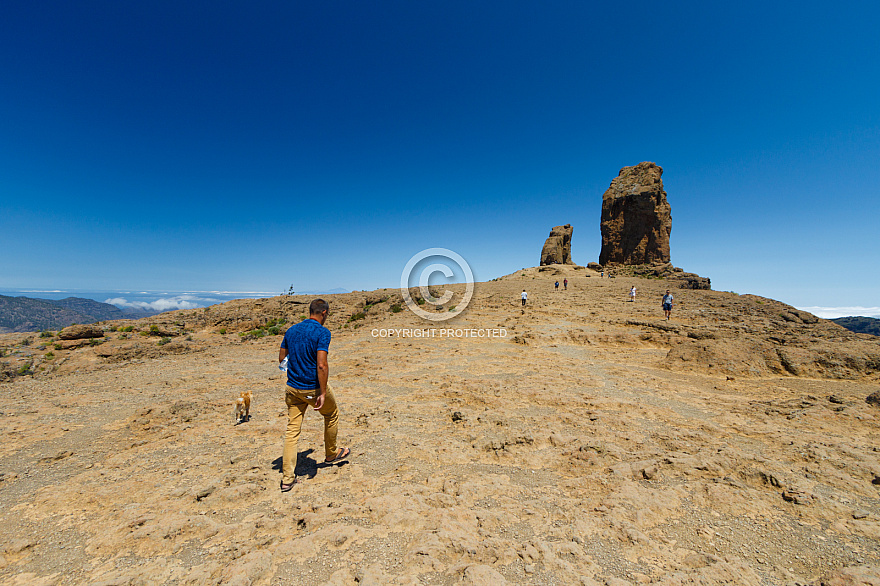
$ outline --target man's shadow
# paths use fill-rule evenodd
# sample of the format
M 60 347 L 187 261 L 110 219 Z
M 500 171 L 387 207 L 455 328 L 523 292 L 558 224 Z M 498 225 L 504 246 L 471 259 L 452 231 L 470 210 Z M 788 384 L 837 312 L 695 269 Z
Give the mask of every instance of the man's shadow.
M 337 462 L 328 463 L 315 460 L 311 455 L 315 450 L 310 448 L 298 454 L 297 464 L 295 468 L 295 475 L 299 478 L 306 478 L 311 479 L 315 477 L 319 469 L 335 466 L 341 467 L 349 463 L 347 459 Z M 272 469 L 282 473 L 282 469 L 283 457 L 278 457 L 272 463 Z

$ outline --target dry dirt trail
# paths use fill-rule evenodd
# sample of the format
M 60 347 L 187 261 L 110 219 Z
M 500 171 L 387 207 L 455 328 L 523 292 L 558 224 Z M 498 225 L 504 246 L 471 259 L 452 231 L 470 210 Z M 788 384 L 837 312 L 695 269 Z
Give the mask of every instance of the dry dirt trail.
M 183 323 L 192 340 L 177 340 L 158 352 L 155 339 L 109 333 L 106 344 L 66 351 L 35 374 L 2 383 L 0 466 L 0 583 L 5 584 L 609 584 L 819 584 L 880 584 L 880 410 L 864 401 L 878 386 L 878 375 L 870 370 L 840 380 L 756 369 L 747 349 L 737 363 L 717 364 L 722 349 L 753 348 L 767 325 L 786 340 L 792 368 L 809 368 L 809 344 L 858 348 L 870 357 L 874 342 L 835 330 L 825 322 L 772 320 L 765 303 L 712 291 L 675 291 L 678 304 L 668 325 L 658 305 L 665 282 L 651 279 L 601 279 L 590 271 L 561 267 L 570 291 L 553 292 L 556 274 L 530 269 L 478 286 L 468 312 L 440 325 L 428 324 L 407 311 L 393 312 L 394 290 L 331 296 L 331 382 L 341 407 L 340 442 L 353 448 L 348 463 L 323 466 L 321 418 L 310 410 L 300 442 L 299 484 L 290 494 L 278 491 L 285 414 L 282 375 L 275 366 L 280 335 L 249 340 L 237 335 L 268 316 L 298 321 L 304 300 L 241 301 L 207 311 L 177 312 L 142 321 L 142 325 Z M 374 329 L 387 328 L 505 328 L 504 338 L 374 337 Z M 245 388 L 254 393 L 250 422 L 233 425 L 233 399 Z M 636 303 L 628 303 L 626 293 L 634 282 L 639 290 Z M 520 308 L 521 288 L 529 290 L 529 306 Z M 703 362 L 692 358 L 695 349 L 705 348 Z M 365 319 L 347 320 L 365 308 Z

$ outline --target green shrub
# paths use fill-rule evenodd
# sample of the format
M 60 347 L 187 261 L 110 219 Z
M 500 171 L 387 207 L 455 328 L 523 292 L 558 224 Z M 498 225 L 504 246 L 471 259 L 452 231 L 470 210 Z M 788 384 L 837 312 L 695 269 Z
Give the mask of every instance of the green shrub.
M 58 343 L 57 342 L 54 346 L 54 349 L 57 350 L 62 350 L 62 344 Z
M 450 312 L 455 310 L 456 306 L 451 306 L 448 311 L 450 311 Z
M 418 305 L 423 305 L 427 302 L 422 298 L 421 297 L 416 300 Z
M 264 337 L 267 333 L 263 330 L 258 328 L 247 332 L 243 332 L 239 334 L 243 339 L 254 339 Z
M 361 312 L 357 312 L 353 314 L 349 317 L 348 322 L 351 322 L 365 319 L 366 315 L 363 311 Z
M 134 326 L 130 325 L 129 325 L 122 328 L 121 329 L 122 332 L 131 332 L 134 330 Z
M 191 335 L 187 335 L 185 339 L 187 341 L 192 341 L 193 339 Z
M 224 327 L 219 329 L 219 333 L 222 335 L 225 335 L 227 333 L 227 329 Z
M 30 368 L 31 370 L 32 363 L 25 363 L 18 369 L 17 373 L 18 375 L 22 375 L 31 374 Z
M 274 325 L 270 327 L 267 329 L 269 335 L 279 335 L 280 333 L 280 328 Z
M 149 328 L 149 330 L 151 334 L 155 334 L 159 332 L 159 329 L 157 325 L 150 325 Z
M 397 313 L 402 311 L 403 310 L 402 306 L 398 303 L 394 303 L 396 304 L 391 305 L 390 310 L 393 313 Z
M 118 327 L 114 325 L 109 328 L 110 333 L 111 332 L 116 332 L 118 331 Z
M 168 337 L 162 337 L 158 343 L 159 346 L 165 345 L 171 342 L 171 339 Z
M 40 333 L 40 337 L 43 338 L 50 338 L 54 336 L 54 332 L 46 330 L 45 330 Z
M 54 359 L 55 355 L 50 351 L 51 352 L 47 352 L 44 356 L 45 359 L 50 360 Z

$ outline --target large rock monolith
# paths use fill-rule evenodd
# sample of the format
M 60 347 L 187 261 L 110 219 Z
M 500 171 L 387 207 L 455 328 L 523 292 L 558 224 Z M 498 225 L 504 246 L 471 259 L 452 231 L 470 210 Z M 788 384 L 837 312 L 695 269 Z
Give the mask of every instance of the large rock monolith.
M 636 265 L 659 263 L 668 263 L 670 259 L 671 207 L 667 201 L 661 177 L 663 168 L 651 162 L 642 162 L 635 166 L 622 168 L 603 196 L 601 223 L 602 246 L 599 261 L 601 265 L 613 264 Z
M 552 229 L 542 249 L 540 264 L 542 266 L 553 264 L 574 264 L 571 258 L 571 240 L 573 232 L 573 227 L 569 224 L 562 226 L 557 226 Z

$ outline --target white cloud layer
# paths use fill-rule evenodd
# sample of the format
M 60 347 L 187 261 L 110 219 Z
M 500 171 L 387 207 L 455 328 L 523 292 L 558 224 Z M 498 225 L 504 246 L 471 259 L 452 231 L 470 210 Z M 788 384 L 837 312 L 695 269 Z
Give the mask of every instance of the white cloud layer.
M 799 307 L 798 309 L 809 312 L 819 317 L 827 319 L 852 316 L 859 316 L 880 318 L 880 307 L 862 307 L 858 306 L 846 307 L 829 307 L 814 306 L 810 307 Z
M 194 296 L 183 295 L 167 298 L 161 298 L 150 302 L 142 301 L 130 301 L 121 297 L 108 299 L 104 302 L 122 308 L 134 308 L 160 312 L 183 309 L 192 309 L 218 303 L 216 299 L 194 297 Z

